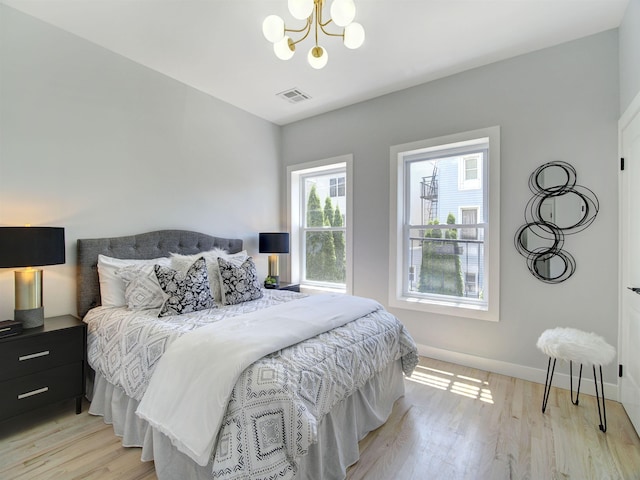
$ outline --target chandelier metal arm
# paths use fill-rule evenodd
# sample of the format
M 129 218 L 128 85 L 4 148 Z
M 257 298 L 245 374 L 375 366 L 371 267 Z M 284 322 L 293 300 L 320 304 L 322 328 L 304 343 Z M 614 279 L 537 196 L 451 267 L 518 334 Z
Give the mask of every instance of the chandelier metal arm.
M 344 33 L 331 33 L 325 29 L 326 26 L 333 22 L 333 18 L 329 18 L 326 22 L 322 23 L 322 14 L 323 0 L 316 2 L 316 16 L 317 20 L 316 31 L 318 25 L 321 30 L 325 35 L 339 37 L 344 37 Z M 316 33 L 316 46 L 317 44 L 317 31 Z
M 319 24 L 320 27 L 322 31 L 325 35 L 337 37 L 344 37 L 344 29 L 342 33 L 332 33 L 326 30 L 325 30 L 324 26 L 329 25 L 327 24 L 331 23 L 331 20 L 330 20 L 324 24 Z
M 299 29 L 285 28 L 284 32 L 300 33 L 305 32 L 304 36 L 298 40 L 293 42 L 295 44 L 299 43 L 308 37 L 311 30 L 312 21 L 310 17 L 307 21 L 307 25 Z M 325 30 L 325 26 L 332 22 L 331 18 L 330 20 L 323 24 L 319 23 L 316 25 L 319 25 L 321 30 L 325 35 L 339 37 L 344 37 L 344 33 L 333 33 Z
M 300 33 L 304 32 L 304 35 L 299 39 L 295 41 L 294 42 L 292 38 L 290 41 L 290 45 L 295 45 L 301 42 L 306 39 L 309 35 L 311 31 L 312 22 L 312 18 L 311 16 L 307 19 L 307 23 L 306 26 L 300 29 L 289 29 L 285 28 L 285 32 L 289 32 Z
M 312 22 L 311 17 L 309 17 L 305 26 L 299 29 L 295 29 L 287 28 L 285 26 L 285 32 L 291 32 L 298 33 L 306 31 L 304 30 L 309 30 Z
M 320 25 L 322 20 L 322 14 L 323 0 L 315 0 L 315 35 L 315 44 L 317 48 L 318 46 L 318 25 Z

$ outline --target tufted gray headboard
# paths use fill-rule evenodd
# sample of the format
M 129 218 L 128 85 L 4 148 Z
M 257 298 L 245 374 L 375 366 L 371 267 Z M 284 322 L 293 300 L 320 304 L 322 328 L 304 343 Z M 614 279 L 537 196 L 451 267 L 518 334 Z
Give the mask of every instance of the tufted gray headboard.
M 211 236 L 195 232 L 179 230 L 161 230 L 137 235 L 110 238 L 82 239 L 77 240 L 78 265 L 77 276 L 77 306 L 78 314 L 82 319 L 91 308 L 101 305 L 99 282 L 97 268 L 97 262 L 99 254 L 122 259 L 148 259 L 169 256 L 170 253 L 187 254 L 192 254 L 217 248 L 221 248 L 231 253 L 242 251 L 243 243 L 241 239 L 229 239 Z

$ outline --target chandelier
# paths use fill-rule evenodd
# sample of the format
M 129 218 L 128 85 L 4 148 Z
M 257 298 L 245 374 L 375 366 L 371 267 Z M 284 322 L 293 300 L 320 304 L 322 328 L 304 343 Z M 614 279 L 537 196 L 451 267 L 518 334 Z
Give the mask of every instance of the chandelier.
M 293 56 L 296 50 L 296 45 L 306 39 L 313 31 L 315 39 L 315 44 L 309 51 L 307 57 L 309 63 L 313 68 L 320 69 L 326 65 L 328 60 L 328 54 L 326 49 L 317 42 L 320 32 L 328 36 L 342 37 L 344 45 L 349 49 L 358 49 L 364 41 L 365 35 L 362 25 L 353 21 L 356 13 L 356 8 L 353 0 L 333 0 L 330 10 L 331 18 L 323 22 L 323 14 L 324 0 L 288 0 L 289 11 L 293 17 L 299 20 L 306 20 L 306 25 L 299 29 L 287 28 L 283 19 L 276 15 L 270 15 L 263 21 L 263 33 L 266 39 L 273 43 L 274 51 L 277 57 L 283 60 L 288 60 Z M 343 28 L 342 33 L 331 33 L 325 29 L 331 23 Z M 301 36 L 295 41 L 289 34 Z

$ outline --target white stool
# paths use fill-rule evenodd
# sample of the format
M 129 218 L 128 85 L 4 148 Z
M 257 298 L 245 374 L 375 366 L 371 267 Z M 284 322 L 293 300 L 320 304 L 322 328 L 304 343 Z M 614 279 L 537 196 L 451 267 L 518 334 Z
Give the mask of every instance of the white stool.
M 592 365 L 600 424 L 599 427 L 602 432 L 606 432 L 607 427 L 603 379 L 602 374 L 602 366 L 611 362 L 616 354 L 616 350 L 598 335 L 571 328 L 559 328 L 545 330 L 539 338 L 536 345 L 544 353 L 549 356 L 542 408 L 542 412 L 545 412 L 551 387 L 554 370 L 557 359 L 569 361 L 570 371 L 571 400 L 574 405 L 578 405 L 583 364 Z M 573 381 L 572 362 L 580 363 L 580 370 L 576 398 L 573 398 Z M 596 374 L 596 366 L 599 366 L 601 398 L 598 389 L 598 382 Z

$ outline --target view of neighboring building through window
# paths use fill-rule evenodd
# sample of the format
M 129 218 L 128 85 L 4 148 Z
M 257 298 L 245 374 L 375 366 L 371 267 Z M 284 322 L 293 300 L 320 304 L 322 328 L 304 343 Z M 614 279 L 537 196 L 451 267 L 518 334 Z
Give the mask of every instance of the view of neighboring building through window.
M 345 197 L 345 177 L 343 176 L 338 177 L 330 178 L 330 195 L 332 198 L 339 197 Z
M 473 155 L 475 156 L 467 157 L 463 158 L 465 170 L 465 176 L 464 181 L 470 181 L 479 179 L 478 170 L 478 155 Z
M 491 195 L 488 178 L 490 172 L 499 178 L 499 127 L 391 147 L 391 160 L 398 175 L 392 175 L 392 193 L 392 232 L 397 231 L 398 238 L 391 237 L 391 246 L 397 256 L 391 262 L 393 284 L 389 303 L 398 307 L 444 312 L 454 314 L 453 310 L 469 309 L 469 314 L 478 318 L 497 319 L 498 301 L 489 306 L 489 291 L 494 292 L 493 300 L 497 299 L 498 268 L 491 269 L 489 253 L 494 252 L 494 263 L 499 266 L 497 253 L 499 245 L 499 216 L 492 218 L 493 235 L 489 235 L 489 203 L 499 213 L 499 186 Z M 490 277 L 495 283 L 490 285 Z
M 409 267 L 414 272 L 413 281 L 408 283 L 407 291 L 411 293 L 444 295 L 454 297 L 479 297 L 481 293 L 484 267 L 483 226 L 477 219 L 482 210 L 483 198 L 482 185 L 479 178 L 478 160 L 482 161 L 486 147 L 475 145 L 460 154 L 454 151 L 444 150 L 414 155 L 407 163 L 407 181 L 409 188 L 409 209 L 407 218 Z M 466 288 L 469 273 L 475 275 L 481 285 L 471 290 Z M 468 188 L 468 180 L 476 181 L 479 188 Z M 474 229 L 465 226 L 472 225 Z
M 461 207 L 460 212 L 461 224 L 474 224 L 478 223 L 478 217 L 479 207 Z M 460 238 L 467 240 L 478 240 L 478 233 L 477 229 L 473 228 L 461 228 L 461 234 Z
M 290 167 L 291 197 L 292 251 L 292 273 L 298 277 L 300 282 L 304 285 L 346 290 L 348 246 L 347 242 L 348 222 L 348 195 L 347 166 L 345 162 L 341 162 L 296 170 Z
M 471 293 L 472 294 L 477 294 L 478 285 L 477 284 L 477 274 L 475 273 L 467 272 L 465 275 L 465 287 L 466 291 Z

